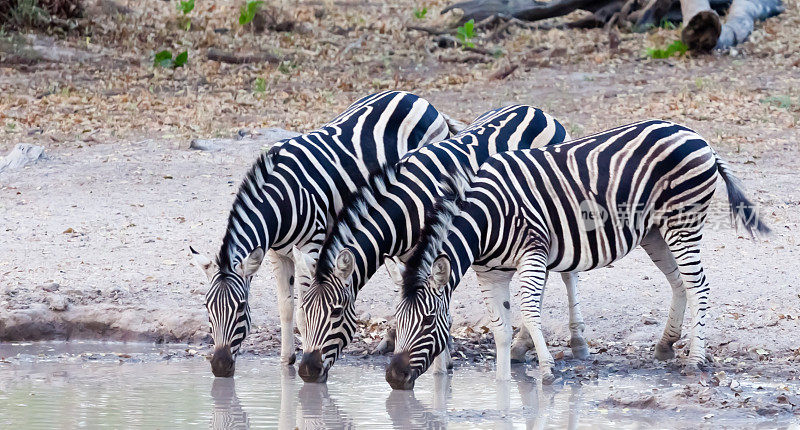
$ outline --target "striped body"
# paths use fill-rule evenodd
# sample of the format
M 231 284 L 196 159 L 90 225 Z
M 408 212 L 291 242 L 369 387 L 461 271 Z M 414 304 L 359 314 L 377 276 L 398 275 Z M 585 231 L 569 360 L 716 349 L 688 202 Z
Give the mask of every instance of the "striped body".
M 294 361 L 293 304 L 294 264 L 291 255 L 292 247 L 298 247 L 316 256 L 329 228 L 328 223 L 342 207 L 348 195 L 366 184 L 367 178 L 387 165 L 396 163 L 407 151 L 428 142 L 441 140 L 449 135 L 448 122 L 427 101 L 409 93 L 390 91 L 368 96 L 356 102 L 333 120 L 316 131 L 279 142 L 258 158 L 243 181 L 232 207 L 225 236 L 215 263 L 196 254 L 196 260 L 209 276 L 211 287 L 206 298 L 215 346 L 215 357 L 219 353 L 217 364 L 212 359 L 212 369 L 221 374 L 232 374 L 235 355 L 250 326 L 248 295 L 250 281 L 268 249 L 276 273 L 281 321 L 283 361 L 290 364 Z
M 725 181 L 733 214 L 751 231 L 769 231 L 756 217 L 752 204 L 744 197 L 727 165 L 697 133 L 667 121 L 644 121 L 566 143 L 533 150 L 511 151 L 494 156 L 481 167 L 458 209 L 454 203 L 444 205 L 435 218 L 446 226 L 421 239 L 404 274 L 403 299 L 397 310 L 397 348 L 409 355 L 408 386 L 443 348 L 442 334 L 449 329 L 449 303 L 452 292 L 470 265 L 479 273 L 492 274 L 498 279 L 494 286 L 483 290 L 492 320 L 498 349 L 498 377 L 507 379 L 507 349 L 510 342 L 510 326 L 508 282 L 515 271 L 520 275 L 522 316 L 535 344 L 541 367 L 548 371 L 553 362 L 540 331 L 541 298 L 548 271 L 572 273 L 608 266 L 641 244 L 673 287 L 673 300 L 667 327 L 657 347 L 657 358 L 670 358 L 673 344 L 679 337 L 687 298 L 693 319 L 690 365 L 698 365 L 705 360 L 704 329 L 709 287 L 699 259 L 698 246 L 710 202 L 720 177 Z M 430 326 L 420 322 L 420 315 L 434 316 Z
M 385 256 L 401 256 L 409 251 L 423 232 L 426 216 L 441 193 L 440 184 L 451 176 L 475 172 L 484 161 L 493 155 L 510 150 L 535 147 L 561 142 L 567 137 L 563 126 L 542 111 L 529 106 L 515 105 L 486 112 L 454 137 L 444 141 L 428 144 L 407 154 L 398 164 L 372 179 L 369 187 L 360 190 L 340 214 L 321 251 L 318 264 L 309 256 L 296 256 L 297 261 L 307 260 L 305 272 L 310 284 L 303 295 L 302 304 L 306 318 L 307 336 L 304 343 L 304 357 L 299 373 L 307 381 L 323 381 L 327 376 L 327 371 L 350 340 L 356 328 L 355 302 L 356 294 L 383 262 Z M 305 284 L 304 278 L 299 278 L 300 284 Z

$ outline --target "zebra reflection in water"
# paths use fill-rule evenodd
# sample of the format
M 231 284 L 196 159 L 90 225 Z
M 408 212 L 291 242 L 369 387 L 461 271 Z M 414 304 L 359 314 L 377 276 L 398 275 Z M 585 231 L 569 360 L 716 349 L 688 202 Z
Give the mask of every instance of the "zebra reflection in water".
M 233 378 L 215 378 L 212 385 L 211 394 L 214 404 L 209 427 L 212 429 L 249 429 L 250 424 L 247 412 L 242 407 L 235 390 L 235 382 Z
M 346 429 L 355 428 L 353 420 L 338 406 L 336 401 L 329 395 L 327 385 L 323 383 L 305 383 L 300 389 L 298 395 L 301 413 L 297 423 L 297 428 L 302 429 L 319 429 L 342 428 Z

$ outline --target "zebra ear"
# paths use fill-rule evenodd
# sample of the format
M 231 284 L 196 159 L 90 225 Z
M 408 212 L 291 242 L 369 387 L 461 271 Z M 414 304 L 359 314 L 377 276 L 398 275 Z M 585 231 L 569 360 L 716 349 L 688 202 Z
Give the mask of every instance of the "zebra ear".
M 384 254 L 384 263 L 388 271 L 390 276 L 394 283 L 398 285 L 402 285 L 403 275 L 405 269 L 405 265 L 401 262 L 399 258 L 391 256 Z
M 434 284 L 438 287 L 440 291 L 449 283 L 451 271 L 450 260 L 448 256 L 444 254 L 440 254 L 433 262 L 430 276 Z
M 311 258 L 309 254 L 304 253 L 295 246 L 293 248 L 293 257 L 295 265 L 296 275 L 311 279 L 315 269 L 315 261 Z
M 340 251 L 336 258 L 334 271 L 334 275 L 344 281 L 349 281 L 352 274 L 354 270 L 354 261 L 355 259 L 353 254 L 349 249 L 345 249 Z
M 250 277 L 254 275 L 260 266 L 264 258 L 265 254 L 261 247 L 258 247 L 250 253 L 239 266 L 239 270 L 240 274 L 244 277 Z
M 205 273 L 209 280 L 211 280 L 213 276 L 218 270 L 217 264 L 206 256 L 197 252 L 194 248 L 190 246 L 190 250 L 193 258 L 194 264 L 198 267 Z

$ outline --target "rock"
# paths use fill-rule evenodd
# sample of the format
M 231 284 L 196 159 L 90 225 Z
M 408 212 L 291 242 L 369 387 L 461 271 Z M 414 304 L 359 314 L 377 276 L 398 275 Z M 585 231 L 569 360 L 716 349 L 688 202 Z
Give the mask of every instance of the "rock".
M 301 133 L 278 128 L 260 128 L 252 131 L 251 134 L 253 139 L 261 141 L 265 143 L 273 143 L 278 141 L 295 137 L 301 135 Z
M 14 149 L 0 161 L 0 172 L 7 170 L 14 170 L 29 164 L 35 163 L 46 158 L 44 154 L 44 149 L 42 146 L 20 143 L 15 145 Z
M 57 283 L 51 283 L 49 284 L 44 286 L 43 289 L 48 292 L 52 292 L 57 291 L 60 289 L 60 285 Z
M 49 309 L 56 312 L 61 312 L 67 310 L 68 304 L 66 297 L 60 294 L 54 294 L 49 297 L 48 302 Z
M 193 139 L 190 143 L 190 149 L 194 149 L 204 151 L 219 151 L 227 149 L 241 149 L 242 145 L 253 146 L 251 145 L 262 146 L 269 145 L 282 140 L 292 138 L 300 135 L 300 133 L 278 128 L 261 128 L 253 130 L 243 129 L 239 130 L 234 138 L 202 139 Z

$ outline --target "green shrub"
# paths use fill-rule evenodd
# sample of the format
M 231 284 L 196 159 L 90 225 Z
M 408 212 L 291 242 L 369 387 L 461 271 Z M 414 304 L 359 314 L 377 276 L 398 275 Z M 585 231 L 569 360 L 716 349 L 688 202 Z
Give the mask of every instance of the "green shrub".
M 682 57 L 688 50 L 688 46 L 680 40 L 676 40 L 665 49 L 648 48 L 646 53 L 648 57 L 655 59 L 664 59 L 672 57 L 675 53 Z
M 184 66 L 188 61 L 188 51 L 180 52 L 173 60 L 173 54 L 168 50 L 164 50 L 155 54 L 154 59 L 154 66 L 158 66 L 168 68 L 176 68 Z
M 462 43 L 466 47 L 475 47 L 474 43 L 469 40 L 475 36 L 474 29 L 474 19 L 470 19 L 461 26 L 457 28 L 457 32 L 456 36 Z
M 246 4 L 241 7 L 240 11 L 239 20 L 239 24 L 243 26 L 248 24 L 254 20 L 255 16 L 264 2 L 260 0 L 248 0 Z

